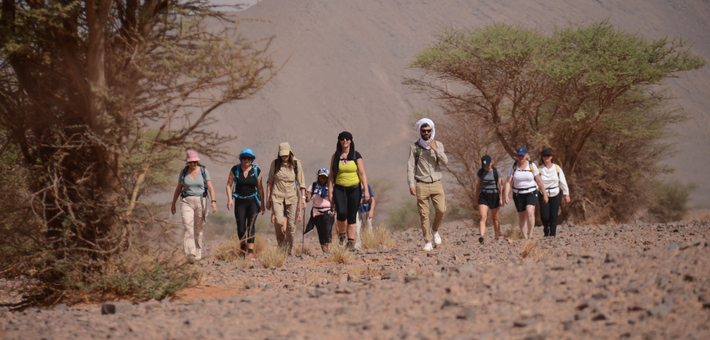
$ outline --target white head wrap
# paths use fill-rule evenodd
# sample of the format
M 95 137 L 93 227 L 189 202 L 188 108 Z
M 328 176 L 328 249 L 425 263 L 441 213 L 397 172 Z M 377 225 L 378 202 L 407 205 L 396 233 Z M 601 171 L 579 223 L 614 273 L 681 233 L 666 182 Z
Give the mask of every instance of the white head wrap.
M 421 130 L 422 125 L 427 124 L 432 128 L 432 132 L 430 136 L 430 140 L 435 138 L 435 126 L 432 120 L 428 118 L 423 118 L 416 122 L 415 126 L 419 137 L 418 141 L 420 145 L 424 148 L 428 150 L 432 148 L 429 145 L 429 141 L 426 141 L 422 139 L 420 130 Z

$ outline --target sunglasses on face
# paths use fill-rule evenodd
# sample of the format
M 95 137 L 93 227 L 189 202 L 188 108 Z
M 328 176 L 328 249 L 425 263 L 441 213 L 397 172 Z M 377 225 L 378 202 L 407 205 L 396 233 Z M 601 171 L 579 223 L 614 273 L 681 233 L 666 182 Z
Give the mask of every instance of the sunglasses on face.
M 342 137 L 343 138 L 339 138 L 339 140 L 340 142 L 345 141 L 350 141 L 350 138 Z
M 551 155 L 543 155 L 542 157 L 544 158 L 551 157 L 553 156 Z
M 432 133 L 432 129 L 424 129 L 420 130 L 422 132 L 420 133 L 424 133 L 428 134 Z
M 193 161 L 191 162 L 187 162 L 188 165 L 194 165 L 198 163 L 199 162 Z
M 242 160 L 252 160 L 252 158 L 248 156 L 244 156 L 244 157 L 239 158 Z

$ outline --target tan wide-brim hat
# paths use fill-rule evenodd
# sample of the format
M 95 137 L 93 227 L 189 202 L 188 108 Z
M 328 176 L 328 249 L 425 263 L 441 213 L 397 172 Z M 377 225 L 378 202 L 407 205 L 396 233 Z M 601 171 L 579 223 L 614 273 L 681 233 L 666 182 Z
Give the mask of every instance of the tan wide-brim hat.
M 279 156 L 288 156 L 291 154 L 291 150 L 290 146 L 288 142 L 283 142 L 285 143 L 280 143 L 279 148 Z

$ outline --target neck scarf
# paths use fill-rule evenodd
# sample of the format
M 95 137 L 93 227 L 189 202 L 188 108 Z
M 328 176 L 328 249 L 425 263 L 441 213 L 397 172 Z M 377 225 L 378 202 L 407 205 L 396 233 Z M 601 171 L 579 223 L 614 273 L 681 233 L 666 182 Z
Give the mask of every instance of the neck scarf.
M 326 185 L 319 185 L 321 184 L 317 181 L 314 186 L 313 190 L 313 194 L 318 195 L 325 199 L 328 195 L 328 187 L 326 182 Z
M 415 125 L 418 136 L 419 136 L 418 141 L 420 145 L 424 148 L 428 150 L 432 148 L 429 145 L 429 141 L 424 140 L 421 136 L 421 129 L 422 125 L 427 124 L 428 124 L 430 128 L 431 126 L 432 132 L 429 139 L 430 140 L 434 139 L 435 135 L 435 126 L 432 120 L 428 118 L 421 118 Z

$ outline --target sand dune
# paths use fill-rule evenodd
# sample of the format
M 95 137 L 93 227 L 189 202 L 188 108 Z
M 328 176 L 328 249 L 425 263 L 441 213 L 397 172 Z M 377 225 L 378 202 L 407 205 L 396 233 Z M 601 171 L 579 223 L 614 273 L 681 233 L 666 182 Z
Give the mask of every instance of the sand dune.
M 418 1 L 362 0 L 354 1 L 294 0 L 284 1 L 266 0 L 237 14 L 242 17 L 271 19 L 271 24 L 248 22 L 242 25 L 242 33 L 253 38 L 275 35 L 274 59 L 284 65 L 277 78 L 255 98 L 225 107 L 218 114 L 220 122 L 214 129 L 240 137 L 230 148 L 236 153 L 248 146 L 256 150 L 258 163 L 265 167 L 276 154 L 279 141 L 289 141 L 298 157 L 304 162 L 310 182 L 318 168 L 325 166 L 334 149 L 337 135 L 342 129 L 354 133 L 357 149 L 363 154 L 369 178 L 383 177 L 395 181 L 399 193 L 405 194 L 406 146 L 414 140 L 412 112 L 436 109 L 436 104 L 400 85 L 402 77 L 415 74 L 406 69 L 414 55 L 433 41 L 433 35 L 443 27 L 472 28 L 495 22 L 502 22 L 547 29 L 570 22 L 590 22 L 608 18 L 615 25 L 648 38 L 674 37 L 681 36 L 694 43 L 692 50 L 710 60 L 710 4 L 706 1 L 642 0 L 622 1 L 462 1 Z M 704 171 L 710 163 L 710 138 L 706 136 L 710 125 L 709 107 L 710 67 L 668 81 L 667 86 L 693 119 L 673 128 L 678 151 L 668 163 L 677 169 L 674 176 L 686 182 L 693 181 L 700 185 L 692 199 L 696 205 L 710 206 L 710 179 Z M 224 169 L 216 181 L 225 181 L 227 166 L 219 166 Z

